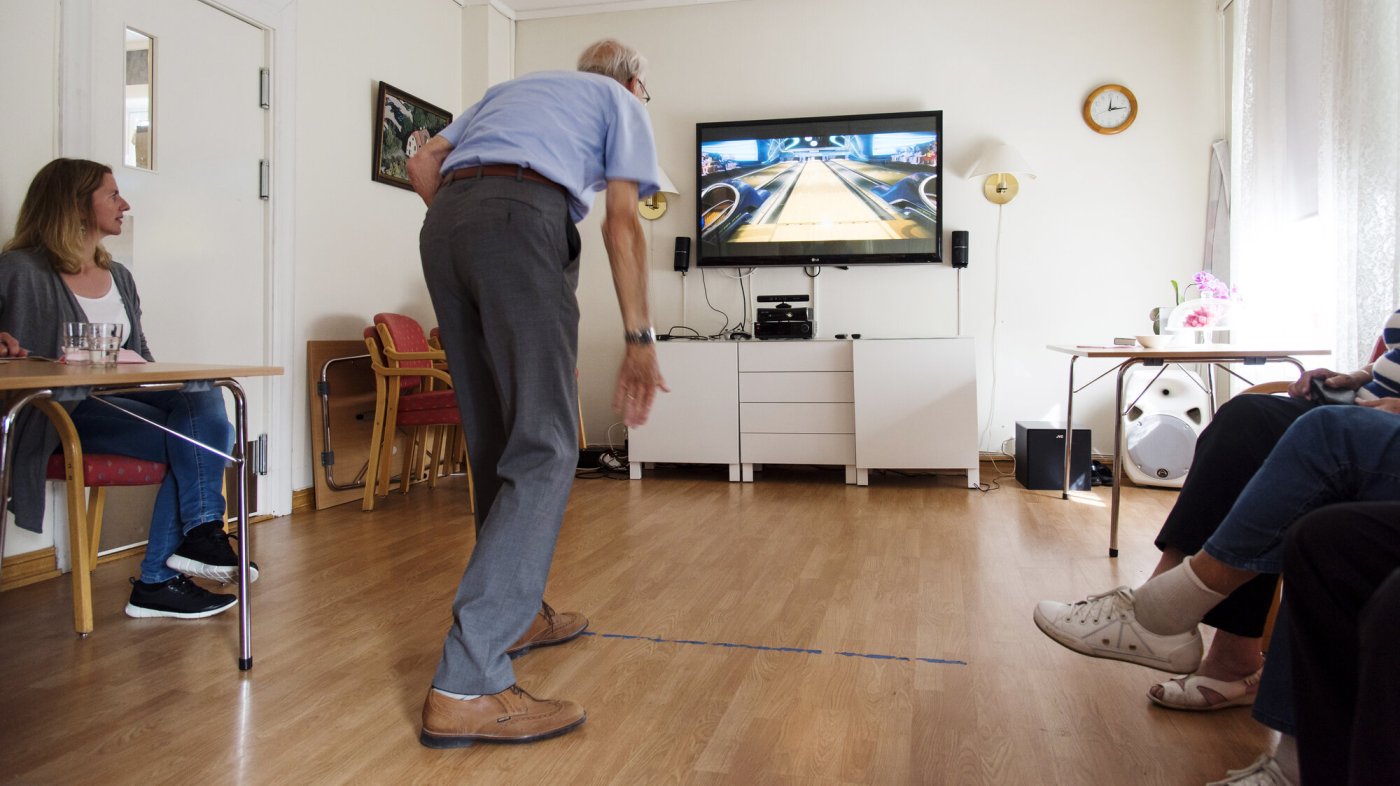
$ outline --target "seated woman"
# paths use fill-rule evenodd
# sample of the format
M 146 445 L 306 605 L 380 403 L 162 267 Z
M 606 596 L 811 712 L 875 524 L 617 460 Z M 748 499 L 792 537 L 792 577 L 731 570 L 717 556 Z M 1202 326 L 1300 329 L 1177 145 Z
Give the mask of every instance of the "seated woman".
M 0 356 L 59 356 L 61 324 L 68 321 L 123 324 L 124 346 L 153 361 L 142 327 L 140 302 L 131 273 L 101 246 L 103 238 L 121 234 L 124 213 L 130 206 L 121 196 L 110 167 L 86 160 L 56 159 L 35 175 L 19 212 L 15 235 L 0 254 Z M 224 582 L 236 579 L 238 561 L 224 530 L 223 459 L 91 399 L 80 402 L 70 411 L 85 452 L 122 455 L 169 465 L 154 506 L 140 579 L 132 579 L 132 593 L 125 610 L 130 617 L 209 617 L 236 605 L 236 596 L 212 593 L 191 581 L 189 575 Z M 227 452 L 232 447 L 233 431 L 219 390 L 196 391 L 142 391 L 104 398 L 107 402 Z M 13 505 L 17 525 L 35 532 L 41 529 L 44 510 L 45 463 L 58 445 L 58 435 L 40 413 L 26 409 L 15 423 Z M 249 579 L 258 577 L 255 565 Z
M 1323 506 L 1343 501 L 1400 501 L 1400 386 L 1391 385 L 1400 355 L 1400 315 L 1398 311 L 1386 328 L 1387 355 L 1375 364 L 1373 378 L 1364 384 L 1356 406 L 1320 406 L 1306 412 L 1290 426 L 1198 553 L 1157 574 L 1135 590 L 1124 586 L 1071 605 L 1043 600 L 1033 614 L 1037 626 L 1055 641 L 1076 652 L 1174 671 L 1192 672 L 1201 664 L 1202 641 L 1198 626 L 1210 611 L 1261 574 L 1277 574 L 1281 567 L 1284 536 L 1294 521 Z M 1226 782 L 1297 782 L 1291 737 L 1284 738 L 1277 761 L 1266 757 Z M 1290 736 L 1296 732 L 1292 699 L 1286 691 L 1266 691 L 1279 700 L 1255 704 L 1255 719 Z M 1292 684 L 1291 663 L 1286 645 L 1271 658 L 1264 675 L 1265 683 Z

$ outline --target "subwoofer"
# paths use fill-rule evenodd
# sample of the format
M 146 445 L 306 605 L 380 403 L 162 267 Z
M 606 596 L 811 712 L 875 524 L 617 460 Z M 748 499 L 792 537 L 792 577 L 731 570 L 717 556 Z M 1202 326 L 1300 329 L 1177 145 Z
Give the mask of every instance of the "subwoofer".
M 1120 448 L 1120 460 L 1124 461 L 1124 472 L 1136 485 L 1181 488 L 1190 469 L 1197 437 L 1209 422 L 1211 415 L 1209 399 L 1198 376 L 1177 366 L 1170 366 L 1158 376 L 1158 368 L 1139 366 L 1131 371 L 1125 385 L 1124 402 L 1128 407 L 1123 424 L 1124 443 Z

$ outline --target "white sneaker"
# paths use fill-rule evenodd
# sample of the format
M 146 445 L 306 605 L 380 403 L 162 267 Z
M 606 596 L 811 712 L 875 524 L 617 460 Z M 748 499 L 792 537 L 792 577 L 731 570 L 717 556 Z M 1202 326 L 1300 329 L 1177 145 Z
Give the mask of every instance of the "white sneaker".
M 1283 775 L 1271 754 L 1262 754 L 1253 764 L 1246 768 L 1237 770 L 1228 770 L 1226 779 L 1208 783 L 1206 786 L 1294 786 L 1294 784 Z
M 1183 634 L 1159 635 L 1145 629 L 1136 621 L 1133 603 L 1133 591 L 1124 585 L 1110 592 L 1091 596 L 1087 600 L 1071 604 L 1042 600 L 1034 612 L 1034 622 L 1046 635 L 1067 648 L 1086 655 L 1129 662 L 1174 673 L 1191 673 L 1197 669 L 1203 656 L 1202 638 L 1197 628 Z

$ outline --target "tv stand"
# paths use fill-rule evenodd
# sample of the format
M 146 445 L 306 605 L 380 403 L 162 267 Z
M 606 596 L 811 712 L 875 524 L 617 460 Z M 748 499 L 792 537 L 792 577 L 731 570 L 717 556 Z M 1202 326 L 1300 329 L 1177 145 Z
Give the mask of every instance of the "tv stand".
M 672 392 L 658 394 L 648 424 L 629 432 L 631 479 L 640 479 L 647 463 L 703 463 L 728 465 L 730 481 L 751 482 L 764 464 L 811 464 L 844 466 L 847 484 L 868 485 L 869 469 L 965 469 L 969 488 L 979 483 L 975 362 L 971 337 L 919 339 L 812 340 L 797 342 L 674 341 L 656 345 L 661 368 Z

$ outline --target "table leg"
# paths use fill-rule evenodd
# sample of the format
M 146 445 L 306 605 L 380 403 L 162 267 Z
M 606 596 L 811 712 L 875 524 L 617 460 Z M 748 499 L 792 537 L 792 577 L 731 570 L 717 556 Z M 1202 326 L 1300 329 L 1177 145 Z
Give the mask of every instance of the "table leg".
M 1068 493 L 1070 489 L 1072 436 L 1073 426 L 1072 417 L 1073 411 L 1075 362 L 1079 356 L 1072 355 L 1070 359 L 1069 376 L 1069 384 L 1067 396 L 1066 417 L 1066 422 L 1064 438 L 1064 455 L 1063 460 L 1064 474 L 1062 490 L 1062 499 L 1068 499 Z
M 1111 496 L 1110 517 L 1110 533 L 1109 556 L 1115 559 L 1118 555 L 1118 534 L 1120 495 L 1123 474 L 1122 467 L 1123 459 L 1121 451 L 1123 441 L 1124 385 L 1127 371 L 1141 361 L 1134 359 L 1128 359 L 1119 368 L 1116 392 L 1115 417 L 1115 434 L 1113 446 L 1114 480 Z
M 242 388 L 234 379 L 215 380 L 214 385 L 224 388 L 230 392 L 235 402 L 235 441 L 233 455 L 238 468 L 235 493 L 237 501 L 238 518 L 239 564 L 238 584 L 239 589 L 240 654 L 238 664 L 239 670 L 246 671 L 252 669 L 251 636 L 251 600 L 249 590 L 249 564 L 252 547 L 248 517 L 247 476 L 249 469 L 246 458 L 247 424 L 246 396 Z

